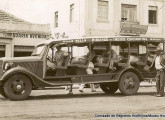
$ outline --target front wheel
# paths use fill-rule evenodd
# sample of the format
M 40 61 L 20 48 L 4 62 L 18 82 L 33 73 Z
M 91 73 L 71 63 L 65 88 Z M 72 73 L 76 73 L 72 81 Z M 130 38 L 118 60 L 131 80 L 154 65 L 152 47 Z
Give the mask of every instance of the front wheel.
M 100 88 L 107 94 L 111 94 L 115 93 L 118 89 L 118 82 L 113 82 L 115 83 L 111 82 L 113 83 L 104 83 L 100 84 Z
M 23 100 L 27 98 L 30 94 L 32 89 L 32 85 L 28 77 L 24 75 L 20 74 L 15 74 L 13 75 L 7 79 L 7 80 L 4 85 L 4 91 L 7 97 L 12 100 Z
M 0 86 L 0 93 L 3 97 L 7 98 L 6 94 L 5 94 L 3 86 Z
M 127 72 L 123 74 L 120 79 L 119 84 L 119 89 L 122 94 L 127 95 L 132 95 L 136 94 L 139 88 L 140 84 L 139 78 L 138 77 L 135 73 L 131 72 Z

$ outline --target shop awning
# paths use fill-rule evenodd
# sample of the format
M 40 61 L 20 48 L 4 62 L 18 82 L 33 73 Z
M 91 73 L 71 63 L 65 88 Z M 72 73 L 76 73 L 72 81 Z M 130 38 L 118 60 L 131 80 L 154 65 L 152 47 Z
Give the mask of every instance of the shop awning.
M 14 48 L 14 52 L 32 52 L 34 50 L 34 46 L 23 46 L 15 45 Z

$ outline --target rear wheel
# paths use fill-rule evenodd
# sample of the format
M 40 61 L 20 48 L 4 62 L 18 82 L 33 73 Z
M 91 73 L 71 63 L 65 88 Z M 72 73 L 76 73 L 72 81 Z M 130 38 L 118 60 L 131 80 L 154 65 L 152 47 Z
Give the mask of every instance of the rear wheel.
M 32 89 L 32 85 L 28 77 L 24 75 L 20 74 L 17 74 L 13 75 L 10 77 L 9 78 L 4 85 L 4 91 L 7 97 L 12 100 L 23 100 L 27 98 L 30 94 Z
M 139 88 L 140 84 L 139 78 L 138 77 L 135 73 L 131 72 L 127 72 L 123 74 L 120 79 L 119 84 L 119 89 L 122 94 L 127 95 L 132 95 L 136 94 Z
M 7 98 L 6 94 L 5 94 L 3 86 L 0 86 L 0 93 L 3 97 Z
M 107 94 L 111 94 L 115 93 L 118 89 L 118 83 L 117 82 L 114 82 L 110 83 L 104 83 L 100 84 L 100 88 Z

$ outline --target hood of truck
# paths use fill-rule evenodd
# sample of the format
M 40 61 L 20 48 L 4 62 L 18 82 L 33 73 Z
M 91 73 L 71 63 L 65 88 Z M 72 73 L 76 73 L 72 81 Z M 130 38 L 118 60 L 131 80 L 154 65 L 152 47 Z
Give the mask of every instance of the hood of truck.
M 3 71 L 5 67 L 6 63 L 10 63 L 8 64 L 11 68 L 9 69 L 16 67 L 22 67 L 31 72 L 35 74 L 36 74 L 38 65 L 39 65 L 39 63 L 41 63 L 42 66 L 41 56 L 40 58 L 40 56 L 30 56 L 28 57 L 16 57 L 10 58 L 6 57 L 4 58 L 0 58 L 0 63 L 4 65 L 1 66 L 1 69 L 3 68 L 3 70 L 1 70 L 0 71 Z M 41 62 L 39 62 L 40 60 Z

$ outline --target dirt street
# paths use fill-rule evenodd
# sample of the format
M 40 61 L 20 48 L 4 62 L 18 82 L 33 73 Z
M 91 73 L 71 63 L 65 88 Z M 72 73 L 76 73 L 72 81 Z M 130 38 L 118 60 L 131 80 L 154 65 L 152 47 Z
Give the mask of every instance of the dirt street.
M 78 120 L 82 119 L 86 120 L 110 120 L 114 119 L 118 120 L 122 119 L 126 119 L 130 120 L 135 119 L 152 119 L 157 120 L 155 119 L 161 120 L 165 119 L 165 97 L 158 97 L 160 98 L 154 96 L 155 92 L 155 87 L 140 87 L 138 94 L 133 96 L 125 96 L 121 95 L 119 91 L 113 95 L 106 95 L 98 88 L 96 93 L 91 93 L 89 88 L 85 88 L 85 93 L 79 93 L 77 88 L 73 90 L 74 95 L 66 95 L 64 89 L 52 90 L 44 90 L 32 91 L 31 95 L 28 100 L 22 101 L 11 101 L 4 98 L 0 95 L 0 120 L 37 120 L 35 119 L 44 120 Z M 140 117 L 137 115 L 150 115 L 150 117 Z M 156 117 L 153 115 L 159 115 Z

